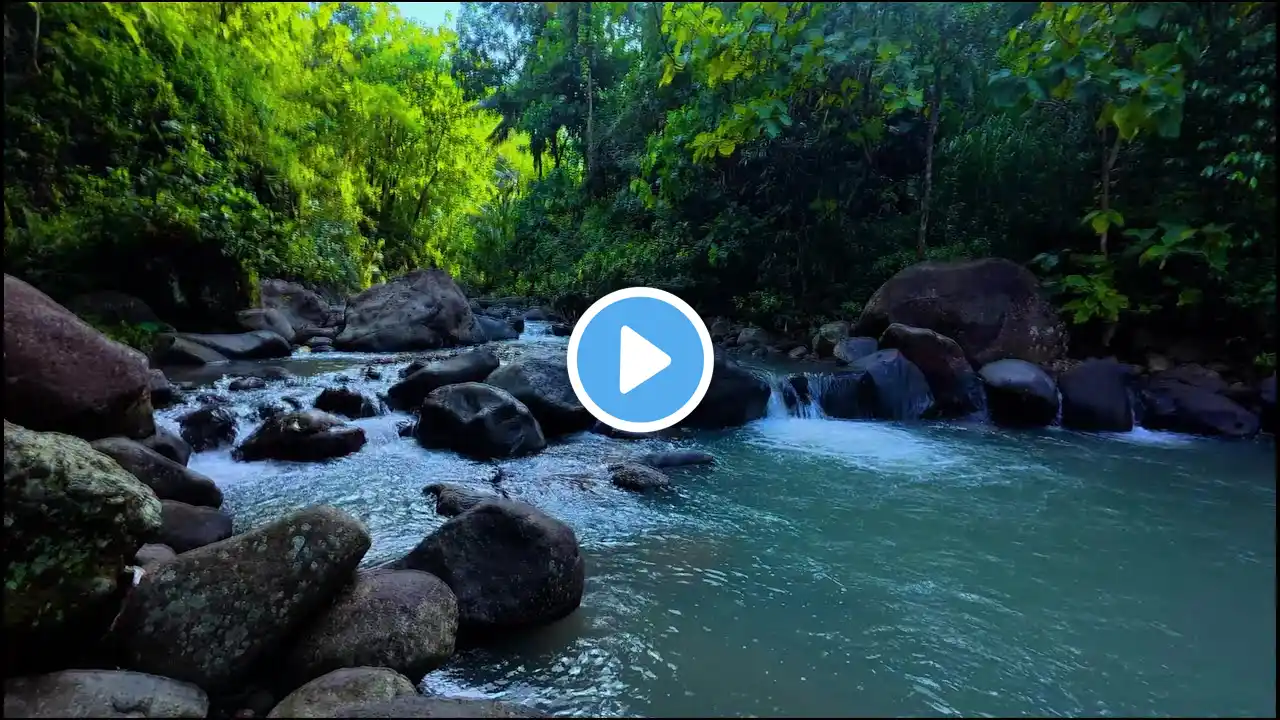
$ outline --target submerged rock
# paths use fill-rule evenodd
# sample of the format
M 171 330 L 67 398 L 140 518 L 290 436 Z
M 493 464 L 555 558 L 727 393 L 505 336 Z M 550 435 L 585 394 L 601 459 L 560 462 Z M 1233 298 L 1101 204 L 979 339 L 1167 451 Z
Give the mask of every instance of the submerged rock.
M 156 539 L 161 543 L 179 554 L 223 540 L 231 536 L 233 531 L 232 519 L 225 513 L 215 508 L 198 506 L 171 500 L 162 500 L 162 527 Z
M 145 672 L 165 672 L 168 676 L 196 684 L 212 693 L 225 692 L 260 670 L 256 664 L 277 650 L 335 597 L 349 579 L 370 545 L 369 533 L 359 521 L 334 508 L 317 505 L 229 539 L 184 553 L 147 573 L 128 596 L 112 630 L 126 667 Z
M 418 695 L 415 685 L 404 675 L 384 667 L 349 667 L 332 671 L 313 680 L 293 691 L 269 712 L 267 718 L 311 718 L 344 717 L 335 713 L 341 706 L 389 700 L 397 697 Z
M 347 303 L 344 328 L 334 341 L 334 346 L 341 350 L 361 352 L 386 352 L 431 349 L 484 342 L 486 338 L 471 311 L 467 300 L 447 272 L 437 269 L 412 271 L 387 283 L 376 285 L 350 298 Z
M 106 438 L 92 442 L 93 449 L 112 458 L 123 468 L 131 473 L 152 490 L 160 500 L 174 500 L 192 504 L 220 508 L 223 500 L 221 491 L 212 479 L 170 459 L 144 445 L 125 438 Z
M 581 604 L 586 568 L 573 529 L 529 504 L 507 500 L 492 500 L 480 504 L 450 520 L 426 538 L 398 564 L 405 568 L 426 571 L 442 579 L 453 591 L 458 601 L 460 632 L 476 637 L 553 622 L 571 613 Z
M 700 451 L 657 451 L 638 455 L 633 458 L 633 462 L 659 469 L 663 468 L 707 464 L 713 464 L 717 461 L 714 456 L 708 453 Z
M 485 383 L 505 390 L 522 403 L 533 413 L 543 431 L 550 437 L 585 430 L 594 425 L 595 419 L 579 401 L 570 381 L 566 360 L 563 356 L 555 358 L 526 358 L 498 367 L 485 379 Z
M 378 414 L 378 407 L 372 400 L 353 390 L 346 388 L 325 388 L 315 400 L 314 407 L 319 410 L 353 419 L 373 417 Z
M 641 492 L 653 489 L 660 489 L 669 487 L 670 481 L 668 477 L 660 471 L 651 466 L 637 463 L 619 463 L 607 466 L 611 481 L 614 485 L 624 489 Z
M 4 683 L 4 716 L 11 718 L 204 718 L 208 716 L 209 702 L 205 692 L 193 684 L 155 675 L 119 670 L 66 670 L 42 675 L 11 678 Z
M 999 425 L 1013 427 L 1043 427 L 1051 424 L 1057 416 L 1059 405 L 1058 390 L 1052 378 L 1041 368 L 1029 362 L 1016 359 L 1004 359 L 984 365 L 978 372 L 986 388 L 989 413 L 993 422 Z
M 516 457 L 537 452 L 547 445 L 538 422 L 527 407 L 504 390 L 485 384 L 471 382 L 445 386 L 432 391 L 422 404 L 415 430 L 417 440 L 426 447 L 446 447 L 473 458 L 482 459 Z
M 351 454 L 363 447 L 366 442 L 365 431 L 361 428 L 349 425 L 336 416 L 317 410 L 306 410 L 272 415 L 232 452 L 235 460 L 250 461 L 269 459 L 299 461 L 319 461 Z
M 427 364 L 417 360 L 407 368 L 403 379 L 388 390 L 387 405 L 396 410 L 416 410 L 429 394 L 438 388 L 455 384 L 482 381 L 499 367 L 499 361 L 492 351 L 487 349 L 479 349 L 461 353 L 451 358 Z
M 445 583 L 433 575 L 415 570 L 384 570 L 362 571 L 328 609 L 303 632 L 286 661 L 286 674 L 296 682 L 304 682 L 341 668 L 364 666 L 383 667 L 418 679 L 444 664 L 453 653 L 458 629 L 458 605 L 454 594 Z
M 194 451 L 199 452 L 233 444 L 237 434 L 235 415 L 227 408 L 215 405 L 207 405 L 182 416 L 178 419 L 181 437 Z
M 267 383 L 263 377 L 245 377 L 237 378 L 231 381 L 228 386 L 228 390 L 235 392 L 251 390 L 257 390 L 265 388 Z
M 1133 412 L 1128 384 L 1129 371 L 1117 362 L 1104 360 L 1088 360 L 1062 374 L 1058 381 L 1058 386 L 1061 392 L 1061 422 L 1064 427 L 1078 430 L 1128 432 L 1133 428 Z

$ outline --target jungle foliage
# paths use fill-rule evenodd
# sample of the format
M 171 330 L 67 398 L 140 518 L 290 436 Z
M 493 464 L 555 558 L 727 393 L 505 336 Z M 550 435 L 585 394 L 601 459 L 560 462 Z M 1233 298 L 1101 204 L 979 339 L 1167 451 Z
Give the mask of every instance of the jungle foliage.
M 462 2 L 456 33 L 409 24 L 387 3 L 31 3 L 6 5 L 6 265 L 64 292 L 184 274 L 182 265 L 292 278 L 348 290 L 415 266 L 442 265 L 478 290 L 544 296 L 569 308 L 617 287 L 641 283 L 675 290 L 706 314 L 728 314 L 784 330 L 853 315 L 881 282 L 913 261 L 997 255 L 1028 263 L 1042 274 L 1078 338 L 1105 344 L 1140 327 L 1177 334 L 1201 333 L 1248 356 L 1271 349 L 1275 325 L 1275 5 L 1270 3 L 517 3 Z

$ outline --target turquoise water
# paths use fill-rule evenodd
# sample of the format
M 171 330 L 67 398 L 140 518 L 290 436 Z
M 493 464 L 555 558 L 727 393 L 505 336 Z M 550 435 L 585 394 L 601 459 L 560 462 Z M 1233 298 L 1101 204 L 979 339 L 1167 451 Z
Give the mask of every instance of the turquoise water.
M 581 610 L 564 621 L 500 647 L 467 651 L 422 681 L 429 691 L 512 699 L 567 715 L 730 716 L 808 715 L 981 716 L 1255 716 L 1275 713 L 1275 456 L 1272 442 L 1225 443 L 1160 433 L 1092 436 L 1058 430 L 1013 433 L 977 426 L 844 422 L 782 416 L 730 431 L 638 442 L 581 434 L 534 457 L 505 463 L 507 490 L 573 525 L 588 560 L 588 586 Z M 299 506 L 322 502 L 342 507 L 367 522 L 375 539 L 366 564 L 398 558 L 441 522 L 419 490 L 430 481 L 480 482 L 488 467 L 396 437 L 394 415 L 363 420 L 371 443 L 357 455 L 321 465 L 231 462 L 225 450 L 196 455 L 190 464 L 220 481 L 240 530 Z M 629 495 L 601 479 L 600 464 L 636 452 L 675 447 L 707 449 L 721 460 L 715 469 L 672 471 L 675 491 L 657 496 Z M 360 359 L 328 355 L 299 362 L 294 369 L 315 374 L 294 384 L 235 396 L 244 403 L 289 393 L 309 401 L 338 372 L 357 377 Z M 511 343 L 501 353 L 556 352 L 562 343 Z M 382 381 L 352 380 L 372 391 L 389 386 L 394 370 Z

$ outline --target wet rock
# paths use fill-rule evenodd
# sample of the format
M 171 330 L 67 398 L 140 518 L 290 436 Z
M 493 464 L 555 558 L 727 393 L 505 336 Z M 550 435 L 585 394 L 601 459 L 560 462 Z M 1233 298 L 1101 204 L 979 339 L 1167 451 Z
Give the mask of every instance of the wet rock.
M 823 324 L 815 334 L 812 340 L 813 354 L 818 357 L 831 356 L 837 344 L 849 337 L 850 325 L 846 320 Z
M 149 389 L 151 379 L 146 357 L 126 346 L 112 341 L 35 288 L 7 274 L 3 277 L 4 418 L 33 430 L 63 432 L 91 440 L 116 434 L 139 439 L 155 432 Z
M 714 456 L 708 453 L 699 451 L 661 451 L 642 454 L 634 457 L 633 462 L 657 468 L 679 467 L 693 465 L 713 464 L 717 461 Z
M 742 346 L 754 344 L 764 346 L 770 344 L 772 337 L 767 331 L 757 327 L 747 327 L 740 331 L 737 338 L 737 345 Z
M 363 447 L 366 441 L 364 429 L 346 424 L 338 417 L 318 410 L 307 410 L 280 414 L 270 417 L 232 452 L 236 460 L 249 461 L 269 459 L 299 461 L 319 461 L 351 454 Z
M 413 271 L 392 281 L 374 286 L 348 300 L 343 331 L 335 338 L 334 346 L 342 351 L 383 352 L 431 349 L 484 342 L 485 337 L 470 309 L 468 302 L 447 272 L 438 269 Z
M 499 367 L 499 359 L 489 349 L 480 349 L 458 354 L 453 357 L 423 365 L 406 376 L 388 390 L 387 399 L 388 406 L 394 409 L 407 411 L 418 408 L 430 392 L 447 385 L 482 381 Z
M 265 330 L 259 330 L 236 334 L 213 334 L 179 333 L 177 337 L 213 350 L 226 358 L 234 360 L 249 360 L 288 357 L 291 353 L 291 344 L 287 339 L 273 332 Z
M 206 718 L 210 704 L 205 692 L 195 685 L 155 675 L 119 670 L 66 670 L 47 674 L 7 679 L 4 686 L 4 716 L 12 718 Z
M 1164 373 L 1149 379 L 1139 392 L 1143 406 L 1142 423 L 1145 428 L 1231 438 L 1250 438 L 1259 431 L 1260 423 L 1258 417 L 1228 398 L 1205 387 L 1181 382 Z
M 565 357 L 547 358 L 528 357 L 501 366 L 488 375 L 484 383 L 504 389 L 523 404 L 532 412 L 544 432 L 550 437 L 585 430 L 594 425 L 595 419 L 579 401 L 570 381 Z
M 475 315 L 477 323 L 487 341 L 518 340 L 519 334 L 507 321 L 486 315 Z
M 1052 378 L 1043 370 L 1032 363 L 1016 359 L 1006 359 L 990 363 L 980 368 L 979 373 L 986 389 L 989 413 L 993 422 L 999 425 L 1013 427 L 1042 427 L 1051 424 L 1057 415 L 1059 407 L 1058 390 Z
M 333 327 L 326 327 L 306 326 L 296 330 L 294 338 L 294 342 L 300 344 L 310 344 L 314 341 L 327 341 L 330 345 L 332 340 L 339 333 L 339 328 Z
M 886 329 L 879 342 L 881 348 L 897 350 L 922 372 L 934 397 L 934 413 L 941 417 L 963 417 L 985 409 L 985 395 L 979 378 L 955 341 L 931 330 L 894 323 Z
M 559 323 L 554 323 L 550 326 L 551 334 L 556 337 L 567 337 L 572 336 L 573 326 L 567 323 L 557 322 Z
M 176 557 L 177 553 L 167 545 L 156 543 L 149 543 L 143 545 L 137 552 L 134 557 L 134 563 L 138 566 L 146 568 L 171 560 Z
M 198 506 L 171 500 L 162 500 L 162 528 L 156 539 L 179 554 L 223 540 L 232 535 L 232 518 L 216 508 Z
M 221 506 L 223 499 L 221 491 L 212 479 L 172 460 L 144 445 L 125 438 L 107 438 L 92 442 L 93 449 L 112 458 L 123 468 L 152 490 L 160 500 L 175 500 L 190 504 L 217 508 Z
M 351 577 L 371 543 L 363 524 L 334 508 L 317 505 L 229 539 L 182 554 L 147 573 L 128 596 L 112 630 L 125 667 L 145 672 L 165 672 L 170 677 L 194 683 L 213 693 L 226 692 L 260 671 L 259 662 L 265 661 L 332 600 Z
M 754 373 L 739 366 L 730 359 L 717 354 L 714 366 L 712 380 L 705 396 L 696 408 L 681 424 L 686 427 L 711 428 L 738 426 L 759 418 L 764 417 L 770 393 L 769 384 Z
M 487 500 L 496 499 L 501 497 L 493 493 L 481 492 L 455 484 L 447 483 L 433 483 L 423 488 L 424 495 L 434 499 L 436 506 L 436 514 L 447 517 L 453 517 L 466 511 Z
M 231 381 L 228 386 L 228 390 L 235 392 L 236 391 L 256 390 L 265 388 L 267 384 L 265 379 L 258 377 L 241 377 Z
M 832 353 L 833 357 L 841 364 L 851 364 L 865 357 L 873 354 L 879 350 L 878 342 L 875 338 L 867 337 L 850 337 L 835 343 Z
M 426 571 L 438 577 L 452 589 L 458 601 L 460 631 L 478 639 L 496 633 L 550 623 L 568 615 L 581 604 L 586 568 L 573 529 L 528 504 L 507 500 L 491 500 L 452 518 L 425 539 L 399 563 L 405 568 Z
M 329 413 L 354 419 L 372 417 L 378 414 L 378 407 L 373 401 L 356 391 L 346 388 L 325 388 L 317 398 L 314 405 L 316 409 Z
M 366 380 L 380 380 L 382 377 L 382 372 L 373 366 L 369 365 L 363 368 L 362 375 Z
M 788 357 L 793 360 L 799 360 L 805 358 L 809 353 L 808 349 L 801 345 L 793 348 L 787 353 Z
M 284 336 L 290 340 L 301 330 L 311 327 L 324 327 L 329 324 L 330 304 L 313 291 L 299 284 L 277 279 L 268 279 L 261 282 L 259 290 L 260 303 L 264 309 L 276 311 L 283 317 L 292 329 L 292 333 Z
M 173 334 L 163 334 L 157 337 L 151 356 L 152 363 L 158 365 L 202 365 L 228 362 L 229 358 L 210 348 Z
M 929 329 L 955 340 L 974 367 L 1009 358 L 1035 363 L 1046 363 L 1066 354 L 1066 331 L 1052 307 L 1041 295 L 1037 277 L 1020 265 L 998 257 L 971 261 L 918 263 L 899 272 L 878 289 L 868 301 L 854 329 L 855 334 L 879 337 L 892 322 Z
M 235 417 L 229 408 L 212 405 L 207 405 L 182 416 L 178 420 L 180 427 L 180 436 L 194 451 L 199 452 L 232 444 L 237 434 Z
M 138 441 L 144 446 L 156 452 L 174 462 L 185 467 L 188 463 L 192 450 L 191 446 L 177 435 L 162 427 L 157 427 L 156 434 Z
M 859 359 L 850 365 L 851 372 L 858 375 L 858 405 L 866 417 L 884 420 L 907 421 L 921 419 L 932 411 L 934 400 L 926 378 L 920 370 L 897 350 L 882 350 Z
M 324 337 L 318 337 L 310 339 L 306 342 L 306 346 L 310 348 L 314 352 L 329 352 L 333 350 L 333 342 L 331 339 Z
M 1133 412 L 1128 385 L 1129 374 L 1125 367 L 1112 360 L 1088 360 L 1061 375 L 1058 381 L 1058 387 L 1061 392 L 1061 422 L 1064 427 L 1077 430 L 1127 432 L 1133 428 Z
M 307 683 L 287 696 L 268 714 L 267 718 L 307 718 L 344 717 L 333 713 L 342 706 L 388 700 L 403 696 L 418 696 L 414 682 L 399 673 L 384 667 L 349 667 L 332 671 Z
M 529 409 L 506 391 L 486 384 L 471 382 L 444 386 L 432 391 L 422 403 L 416 428 L 416 438 L 424 447 L 444 447 L 477 459 L 515 457 L 534 453 L 544 448 L 546 444 L 541 428 Z
M 148 385 L 151 396 L 151 402 L 154 409 L 162 409 L 172 405 L 178 400 L 178 394 L 162 371 L 155 369 L 149 370 Z
M 555 313 L 545 308 L 539 307 L 534 307 L 523 313 L 522 318 L 525 321 L 554 322 L 562 319 Z
M 661 489 L 669 487 L 670 481 L 666 475 L 651 466 L 637 463 L 618 463 L 607 466 L 611 481 L 614 485 L 624 489 L 642 492 L 654 489 Z
M 456 698 L 414 695 L 416 696 L 403 696 L 388 700 L 359 703 L 339 707 L 326 717 L 340 718 L 544 718 L 550 715 L 528 706 L 492 700 L 471 698 Z
M 196 395 L 195 400 L 202 405 L 227 406 L 232 404 L 231 398 L 225 394 L 210 392 L 207 392 Z
M 354 583 L 343 592 L 329 608 L 304 631 L 286 662 L 287 674 L 296 681 L 306 681 L 340 668 L 364 666 L 385 667 L 410 677 L 419 678 L 444 664 L 453 653 L 458 627 L 458 605 L 454 594 L 445 583 L 433 575 L 415 570 L 374 570 L 358 573 Z
M 258 308 L 239 311 L 237 315 L 237 320 L 247 331 L 269 331 L 289 341 L 294 343 L 296 330 L 287 317 L 275 308 Z
M 396 427 L 397 431 L 397 436 L 403 438 L 409 438 L 414 437 L 414 428 L 416 423 L 411 420 L 407 420 L 398 422 Z
M 1200 388 L 1209 392 L 1217 394 L 1226 394 L 1229 385 L 1216 371 L 1194 363 L 1188 363 L 1153 375 L 1153 379 L 1160 381 L 1173 381 Z
M 161 528 L 161 505 L 152 491 L 112 459 L 94 450 L 86 441 L 65 434 L 36 432 L 5 421 L 3 429 L 5 569 L 4 624 L 7 673 L 42 665 L 50 653 L 58 653 L 57 639 L 78 647 L 108 624 L 116 606 L 120 577 L 142 544 Z

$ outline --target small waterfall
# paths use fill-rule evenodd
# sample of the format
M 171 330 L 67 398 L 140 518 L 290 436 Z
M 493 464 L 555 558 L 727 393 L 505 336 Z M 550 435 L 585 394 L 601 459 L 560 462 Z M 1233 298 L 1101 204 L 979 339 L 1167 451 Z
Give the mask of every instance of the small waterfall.
M 537 340 L 555 337 L 552 330 L 552 326 L 550 322 L 545 321 L 525 320 L 523 332 L 520 335 L 520 340 Z
M 789 376 L 768 375 L 766 379 L 770 386 L 771 391 L 767 407 L 767 417 L 772 418 L 794 417 L 808 419 L 821 419 L 827 417 L 820 405 L 819 401 L 832 376 L 814 373 L 805 373 L 801 375 Z M 804 387 L 803 393 L 799 388 Z

